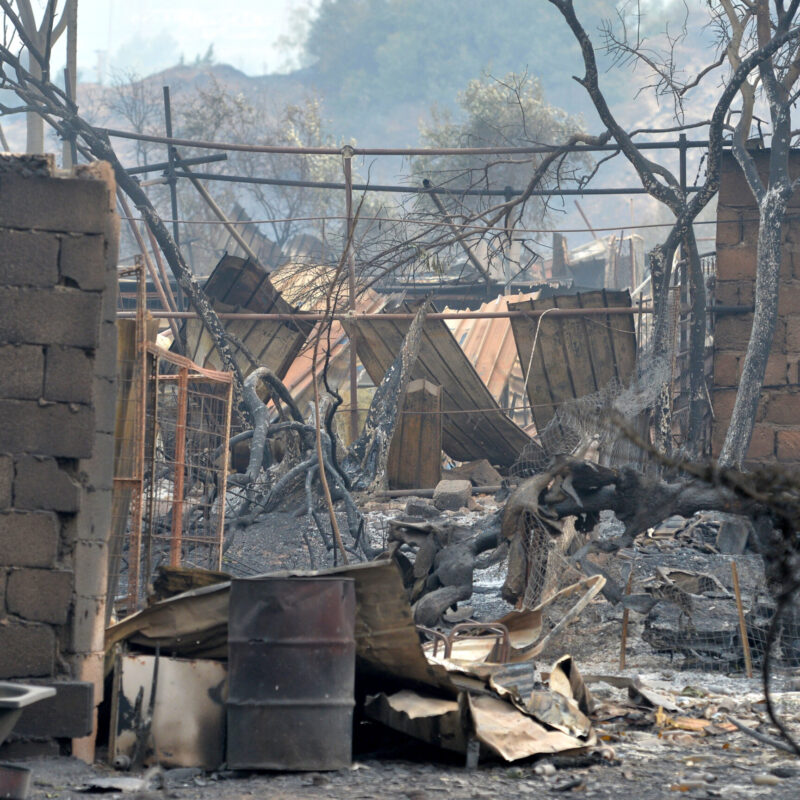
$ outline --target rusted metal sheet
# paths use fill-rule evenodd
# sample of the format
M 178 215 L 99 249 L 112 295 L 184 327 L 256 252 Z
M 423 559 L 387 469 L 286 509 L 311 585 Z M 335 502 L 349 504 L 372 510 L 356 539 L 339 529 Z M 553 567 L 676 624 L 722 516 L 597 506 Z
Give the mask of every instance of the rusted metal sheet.
M 225 254 L 205 283 L 204 290 L 217 312 L 230 312 L 242 310 L 258 313 L 290 313 L 295 310 L 272 285 L 267 272 L 251 261 Z M 261 365 L 267 366 L 280 377 L 284 376 L 306 341 L 313 327 L 314 322 L 267 320 L 223 320 L 224 328 L 245 345 Z M 186 355 L 194 362 L 204 367 L 222 369 L 222 364 L 213 338 L 199 319 L 190 319 L 185 322 Z M 236 361 L 245 376 L 253 368 L 247 357 L 233 346 Z
M 231 769 L 328 770 L 347 768 L 351 764 L 355 661 L 355 588 L 353 579 L 338 577 L 253 578 L 231 581 L 229 632 L 228 763 Z
M 512 464 L 529 440 L 528 435 L 505 415 L 443 320 L 426 320 L 418 359 L 411 373 L 412 380 L 426 380 L 442 387 L 443 429 L 443 448 L 455 460 L 466 461 L 487 458 L 491 463 L 507 466 Z M 411 321 L 392 319 L 370 319 L 345 324 L 346 328 L 355 323 L 358 331 L 357 343 L 358 355 L 372 380 L 378 384 L 400 350 Z
M 613 316 L 557 317 L 545 314 L 539 319 L 511 318 L 511 324 L 536 426 L 539 431 L 552 419 L 558 406 L 565 401 L 585 396 L 605 388 L 614 380 L 626 386 L 633 375 L 636 362 L 636 337 L 633 310 L 630 315 L 618 314 Z M 595 308 L 632 306 L 629 291 L 600 290 L 508 304 L 510 310 L 540 310 L 552 308 Z M 533 353 L 534 338 L 537 347 Z
M 495 318 L 451 320 L 448 324 L 454 336 L 497 402 L 512 419 L 522 425 L 531 421 L 524 390 L 522 390 L 523 378 L 509 318 Z M 500 296 L 480 307 L 479 311 L 498 312 L 508 310 L 508 302 L 519 302 L 534 299 L 541 294 L 537 293 Z

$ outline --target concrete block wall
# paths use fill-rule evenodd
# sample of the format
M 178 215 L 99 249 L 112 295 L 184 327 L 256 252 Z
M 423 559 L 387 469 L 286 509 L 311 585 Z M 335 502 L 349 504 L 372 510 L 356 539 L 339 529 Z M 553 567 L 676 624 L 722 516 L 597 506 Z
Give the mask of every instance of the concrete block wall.
M 771 462 L 800 463 L 800 195 L 796 194 L 790 204 L 783 230 L 781 271 L 779 291 L 779 315 L 748 455 L 749 464 Z M 736 161 L 730 154 L 726 154 L 723 163 L 718 203 L 716 303 L 724 305 L 752 305 L 755 282 L 758 226 L 758 208 Z M 753 314 L 718 316 L 715 329 L 712 401 L 715 417 L 712 442 L 714 456 L 718 455 L 724 440 L 734 403 L 752 325 Z M 756 153 L 757 166 L 764 178 L 768 170 L 768 151 Z M 800 153 L 793 153 L 790 161 L 793 177 L 800 175 Z
M 70 173 L 57 173 L 51 156 L 0 156 L 0 678 L 53 682 L 59 691 L 48 714 L 38 714 L 39 724 L 25 728 L 26 735 L 74 737 L 76 752 L 93 727 L 93 714 L 102 692 L 104 605 L 113 477 L 116 334 L 116 270 L 119 224 L 115 209 L 115 183 L 106 163 L 82 167 Z M 64 704 L 74 711 L 59 715 L 58 708 Z

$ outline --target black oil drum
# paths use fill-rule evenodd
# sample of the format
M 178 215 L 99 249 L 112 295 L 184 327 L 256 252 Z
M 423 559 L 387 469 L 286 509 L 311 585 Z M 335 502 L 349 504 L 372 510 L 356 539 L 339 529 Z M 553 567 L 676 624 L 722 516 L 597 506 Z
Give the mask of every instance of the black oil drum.
M 353 579 L 336 577 L 244 578 L 232 581 L 229 612 L 229 695 L 227 703 L 227 760 L 229 769 L 300 770 L 336 770 L 351 765 L 355 659 L 355 591 Z

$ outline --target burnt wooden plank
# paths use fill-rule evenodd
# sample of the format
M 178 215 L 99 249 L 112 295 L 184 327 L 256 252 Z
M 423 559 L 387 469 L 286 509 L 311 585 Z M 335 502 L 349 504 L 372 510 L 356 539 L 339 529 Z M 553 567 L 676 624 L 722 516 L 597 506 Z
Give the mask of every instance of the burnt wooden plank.
M 626 386 L 634 373 L 636 361 L 636 341 L 632 308 L 631 314 L 580 318 L 544 316 L 541 320 L 536 350 L 531 359 L 531 351 L 537 322 L 518 318 L 512 319 L 512 327 L 536 426 L 541 431 L 552 418 L 558 405 L 566 401 L 591 394 L 602 389 L 615 379 Z M 508 305 L 511 310 L 544 310 L 548 308 L 593 308 L 631 306 L 629 292 L 600 290 L 573 295 L 526 301 Z
M 396 489 L 434 488 L 440 479 L 442 443 L 441 387 L 424 380 L 414 380 L 408 384 L 398 425 L 390 447 L 387 468 L 389 488 Z
M 443 431 L 443 448 L 455 459 L 464 461 L 487 458 L 493 463 L 505 466 L 512 464 L 530 437 L 504 414 L 443 321 L 426 320 L 418 359 L 411 375 L 412 379 L 424 379 L 442 387 Z M 358 321 L 358 354 L 373 381 L 379 383 L 400 348 L 410 321 L 373 319 Z
M 265 270 L 251 261 L 227 254 L 220 261 L 206 282 L 204 289 L 215 309 L 220 313 L 244 310 L 256 313 L 291 313 L 294 309 L 272 285 Z M 302 321 L 252 320 L 223 320 L 224 327 L 246 345 L 261 365 L 268 367 L 279 377 L 283 377 L 299 353 L 313 328 L 314 323 Z M 205 367 L 221 369 L 221 361 L 213 338 L 199 319 L 186 320 L 184 331 L 188 354 L 192 361 Z M 252 370 L 251 362 L 233 346 L 234 356 L 244 376 Z

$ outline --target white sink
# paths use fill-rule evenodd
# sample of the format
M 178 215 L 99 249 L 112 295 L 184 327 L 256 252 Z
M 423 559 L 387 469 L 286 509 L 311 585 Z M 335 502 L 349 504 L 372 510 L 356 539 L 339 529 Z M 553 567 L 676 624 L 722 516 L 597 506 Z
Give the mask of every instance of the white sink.
M 1 744 L 13 729 L 23 710 L 27 706 L 42 700 L 52 697 L 56 694 L 56 688 L 0 681 L 0 742 Z

